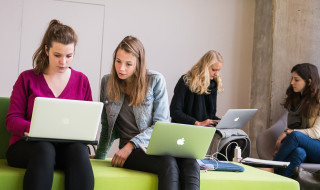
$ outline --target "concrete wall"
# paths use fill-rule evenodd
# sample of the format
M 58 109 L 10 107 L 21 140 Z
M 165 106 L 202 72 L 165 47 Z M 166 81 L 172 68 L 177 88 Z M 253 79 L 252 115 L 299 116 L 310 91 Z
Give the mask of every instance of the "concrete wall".
M 298 0 L 278 0 L 275 9 L 275 16 L 273 52 L 272 76 L 271 87 L 272 85 L 271 102 L 271 121 L 273 122 L 278 119 L 283 112 L 282 106 L 280 104 L 285 96 L 285 91 L 288 87 L 291 79 L 290 71 L 293 66 L 299 63 L 309 62 L 317 65 L 320 69 L 320 1 L 316 0 L 308 0 L 304 1 Z
M 299 63 L 305 62 L 309 62 L 320 66 L 320 33 L 320 1 L 316 0 L 275 0 L 271 1 L 267 0 L 256 0 L 255 10 L 254 43 L 253 48 L 252 71 L 251 107 L 259 108 L 259 111 L 250 123 L 250 136 L 252 141 L 253 155 L 251 156 L 256 156 L 255 149 L 255 141 L 258 135 L 264 130 L 268 128 L 280 118 L 284 111 L 283 107 L 280 104 L 285 97 L 285 92 L 290 83 L 291 77 L 290 71 L 293 66 Z

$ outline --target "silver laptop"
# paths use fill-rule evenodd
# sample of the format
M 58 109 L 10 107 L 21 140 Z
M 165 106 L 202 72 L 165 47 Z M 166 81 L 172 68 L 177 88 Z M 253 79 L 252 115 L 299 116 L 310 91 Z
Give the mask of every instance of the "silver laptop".
M 73 100 L 50 98 L 37 97 L 34 102 L 34 106 L 31 120 L 30 129 L 28 136 L 23 138 L 32 141 L 40 141 L 67 142 L 81 142 L 91 144 L 97 144 L 96 137 L 100 121 L 103 103 L 99 102 L 83 101 L 77 100 Z
M 216 126 L 217 129 L 237 129 L 241 128 L 247 124 L 248 122 L 253 116 L 257 111 L 257 109 L 229 109 Z
M 187 158 L 204 159 L 208 149 L 213 137 L 216 130 L 214 127 L 206 127 L 190 125 L 180 124 L 174 123 L 156 122 L 151 137 L 150 141 L 148 145 L 144 144 L 139 145 L 141 149 L 145 151 L 149 155 L 170 155 L 176 157 Z

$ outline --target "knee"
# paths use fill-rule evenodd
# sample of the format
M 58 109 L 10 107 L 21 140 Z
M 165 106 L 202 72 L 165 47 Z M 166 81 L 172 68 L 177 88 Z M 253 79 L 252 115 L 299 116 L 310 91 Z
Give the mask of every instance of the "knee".
M 186 170 L 196 171 L 200 171 L 200 167 L 197 161 L 195 160 L 197 159 L 185 159 L 183 163 L 182 167 L 188 169 Z
M 288 136 L 288 138 L 298 139 L 303 135 L 305 135 L 303 133 L 296 131 L 291 132 Z
M 33 153 L 34 155 L 48 158 L 55 158 L 56 154 L 56 152 L 55 148 L 53 144 L 49 142 L 35 142 L 33 148 Z
M 171 156 L 162 156 L 162 166 L 163 168 L 172 169 L 178 169 L 178 165 L 177 162 L 175 158 Z
M 81 143 L 74 143 L 67 145 L 67 151 L 65 152 L 69 153 L 67 154 L 73 157 L 76 156 L 78 158 L 88 158 L 89 156 L 89 152 L 87 146 Z
M 297 147 L 293 152 L 292 154 L 296 156 L 296 159 L 298 159 L 302 162 L 306 159 L 307 155 L 305 149 L 301 148 L 302 147 Z

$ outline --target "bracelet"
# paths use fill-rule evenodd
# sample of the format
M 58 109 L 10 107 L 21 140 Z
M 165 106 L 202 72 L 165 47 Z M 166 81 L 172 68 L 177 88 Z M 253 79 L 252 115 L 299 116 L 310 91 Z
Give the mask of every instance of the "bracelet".
M 288 130 L 289 129 L 285 129 L 284 132 L 285 133 L 287 134 L 285 135 L 289 135 Z

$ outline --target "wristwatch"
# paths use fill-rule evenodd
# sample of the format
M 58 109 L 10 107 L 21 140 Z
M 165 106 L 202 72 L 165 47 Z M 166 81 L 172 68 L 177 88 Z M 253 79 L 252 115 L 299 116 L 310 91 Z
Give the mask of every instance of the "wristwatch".
M 284 133 L 286 133 L 286 135 L 289 135 L 288 130 L 288 128 L 284 130 Z

